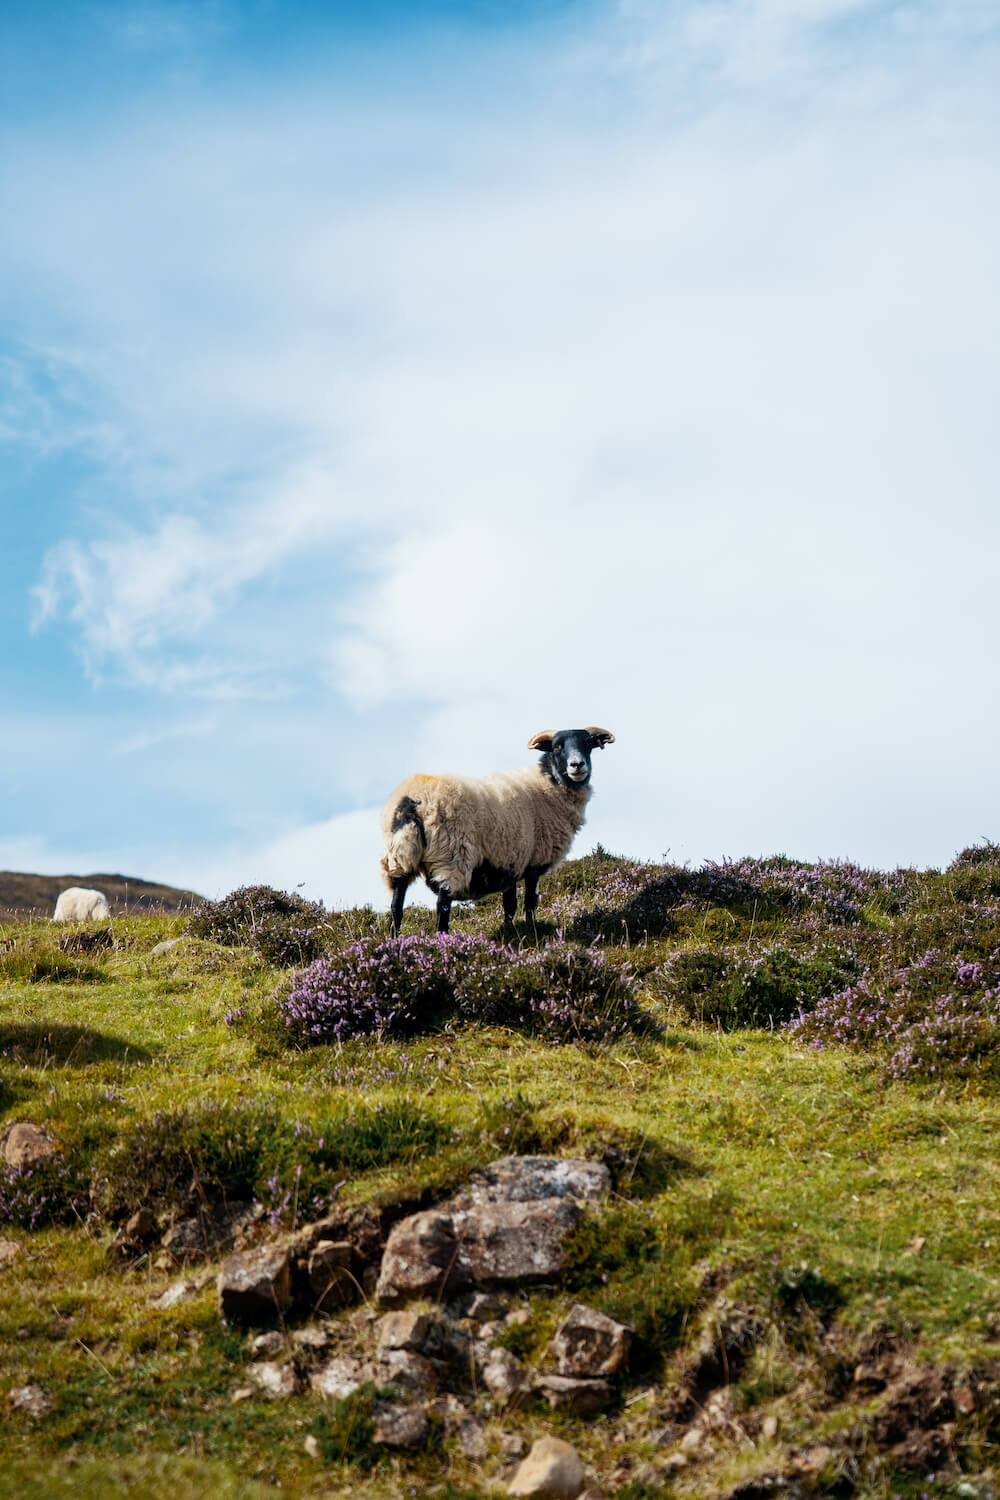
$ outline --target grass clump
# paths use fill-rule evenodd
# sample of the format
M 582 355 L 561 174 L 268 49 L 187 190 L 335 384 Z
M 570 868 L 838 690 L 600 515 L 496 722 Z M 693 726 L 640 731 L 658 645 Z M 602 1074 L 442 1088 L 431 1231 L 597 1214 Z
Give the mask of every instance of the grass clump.
M 801 1013 L 810 1010 L 825 996 L 842 989 L 859 971 L 859 962 L 850 952 L 802 954 L 783 944 L 773 943 L 749 956 L 709 948 L 687 949 L 674 954 L 648 982 L 675 1010 L 702 1024 L 728 1030 L 782 1025 Z

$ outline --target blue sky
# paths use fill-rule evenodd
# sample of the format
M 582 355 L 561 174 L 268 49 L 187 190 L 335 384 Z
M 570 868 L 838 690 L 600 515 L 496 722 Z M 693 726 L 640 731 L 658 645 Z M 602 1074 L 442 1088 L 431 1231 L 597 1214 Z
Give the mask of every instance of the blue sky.
M 1000 23 L 993 6 L 825 0 L 327 6 L 221 3 L 44 6 L 0 13 L 0 616 L 7 648 L 0 656 L 0 867 L 46 871 L 110 869 L 218 893 L 251 879 L 304 888 L 331 901 L 379 900 L 377 806 L 410 769 L 486 770 L 523 761 L 533 731 L 596 721 L 619 736 L 598 762 L 593 807 L 580 843 L 684 860 L 774 852 L 938 865 L 975 837 L 1000 837 L 997 481 Z

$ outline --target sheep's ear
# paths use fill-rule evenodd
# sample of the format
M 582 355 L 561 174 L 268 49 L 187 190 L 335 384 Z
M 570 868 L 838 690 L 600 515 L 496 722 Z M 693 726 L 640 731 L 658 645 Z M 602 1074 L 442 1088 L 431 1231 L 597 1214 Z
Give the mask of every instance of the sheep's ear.
M 528 742 L 528 748 L 534 750 L 545 752 L 551 750 L 554 737 L 551 731 L 538 732 L 530 738 Z
M 585 732 L 590 736 L 592 743 L 592 748 L 599 748 L 603 749 L 607 744 L 614 742 L 615 738 L 614 734 L 607 730 L 594 726 L 588 726 Z

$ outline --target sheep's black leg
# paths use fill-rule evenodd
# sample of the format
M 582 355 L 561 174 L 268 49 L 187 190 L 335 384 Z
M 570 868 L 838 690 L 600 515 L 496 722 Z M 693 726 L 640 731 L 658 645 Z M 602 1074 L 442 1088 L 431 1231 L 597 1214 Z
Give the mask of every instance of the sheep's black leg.
M 514 923 L 517 907 L 517 888 L 516 883 L 503 890 L 502 894 L 503 914 L 505 923 L 510 924 Z
M 437 932 L 448 934 L 449 928 L 450 912 L 453 898 L 450 892 L 443 888 L 438 891 L 437 900 Z
M 400 931 L 405 897 L 410 881 L 407 877 L 396 877 L 392 881 L 391 914 L 395 933 L 398 937 Z
M 526 923 L 534 923 L 536 911 L 539 899 L 538 886 L 540 875 L 544 872 L 544 868 L 534 867 L 529 867 L 524 876 L 525 892 L 524 905 Z

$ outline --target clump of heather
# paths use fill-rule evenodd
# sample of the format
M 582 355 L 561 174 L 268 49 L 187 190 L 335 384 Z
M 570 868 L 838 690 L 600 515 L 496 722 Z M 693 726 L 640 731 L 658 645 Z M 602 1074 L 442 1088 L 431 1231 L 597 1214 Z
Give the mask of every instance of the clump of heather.
M 309 963 L 319 957 L 326 947 L 328 915 L 322 903 L 308 902 L 296 894 L 279 891 L 267 886 L 257 885 L 237 889 L 218 902 L 206 901 L 192 911 L 185 930 L 192 936 L 209 939 L 227 946 L 245 946 L 255 949 L 269 963 L 279 968 Z
M 520 950 L 477 934 L 365 939 L 340 954 L 320 960 L 296 975 L 290 989 L 277 997 L 277 1007 L 293 1039 L 300 1044 L 342 1041 L 354 1036 L 406 1037 L 438 1027 L 454 1017 L 514 1027 L 556 1040 L 598 1040 L 616 1036 L 641 1024 L 631 973 L 610 963 L 603 954 L 578 950 L 561 941 L 535 949 Z
M 964 868 L 975 867 L 986 864 L 995 865 L 1000 865 L 1000 844 L 984 839 L 974 844 L 965 847 L 957 854 L 949 867 L 949 871 Z
M 680 912 L 721 907 L 748 918 L 767 919 L 814 913 L 831 925 L 848 927 L 863 924 L 872 915 L 902 911 L 915 897 L 919 885 L 915 872 L 902 870 L 887 873 L 865 870 L 844 861 L 827 861 L 811 864 L 775 857 L 706 863 L 697 871 L 667 864 L 645 864 L 605 858 L 586 882 L 556 893 L 546 904 L 544 916 L 564 925 L 570 936 L 584 941 L 636 942 L 669 934 Z
M 889 1076 L 966 1077 L 995 1068 L 1000 1032 L 1000 948 L 984 958 L 967 958 L 932 948 L 915 960 L 880 976 L 871 972 L 851 986 L 820 1001 L 811 1012 L 791 1022 L 791 1034 L 815 1047 L 849 1046 L 866 1048 L 883 1057 Z
M 5 1164 L 0 1165 L 0 1223 L 34 1230 L 49 1224 L 71 1223 L 85 1218 L 90 1208 L 89 1176 L 73 1158 L 56 1156 L 32 1166 L 16 1167 Z
M 748 1027 L 770 1027 L 783 1024 L 860 975 L 861 963 L 849 948 L 818 947 L 800 952 L 782 944 L 771 943 L 752 955 L 736 955 L 707 948 L 687 949 L 675 954 L 647 979 L 651 988 L 673 1006 L 699 1022 L 726 1030 Z

